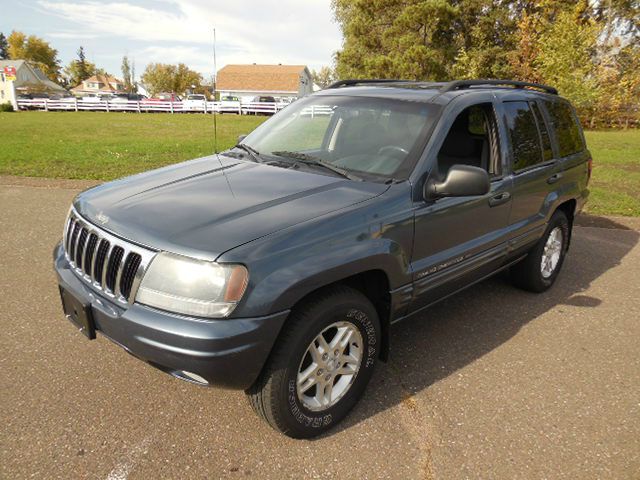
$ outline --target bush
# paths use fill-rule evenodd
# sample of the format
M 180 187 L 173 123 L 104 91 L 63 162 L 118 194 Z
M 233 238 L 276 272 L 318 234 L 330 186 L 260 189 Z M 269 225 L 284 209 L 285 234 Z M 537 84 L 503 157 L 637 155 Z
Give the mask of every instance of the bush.
M 14 110 L 14 108 L 12 104 L 7 102 L 8 103 L 1 103 L 0 106 L 0 112 L 13 112 Z

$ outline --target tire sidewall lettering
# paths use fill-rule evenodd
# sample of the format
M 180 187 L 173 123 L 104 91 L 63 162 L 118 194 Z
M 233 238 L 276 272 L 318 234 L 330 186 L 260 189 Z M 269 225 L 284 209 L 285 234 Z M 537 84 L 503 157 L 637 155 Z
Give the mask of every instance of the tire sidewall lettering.
M 333 414 L 326 412 L 320 412 L 317 414 L 309 411 L 301 405 L 296 393 L 296 381 L 297 371 L 293 371 L 294 378 L 290 379 L 287 384 L 287 396 L 288 410 L 297 423 L 305 427 L 314 428 L 324 428 L 330 425 L 333 421 Z M 356 308 L 350 308 L 345 316 L 364 333 L 366 346 L 364 350 L 366 353 L 366 358 L 361 365 L 361 369 L 370 369 L 375 363 L 375 359 L 377 356 L 377 342 L 376 329 L 369 317 L 364 311 Z M 338 402 L 333 408 L 339 407 L 341 402 Z

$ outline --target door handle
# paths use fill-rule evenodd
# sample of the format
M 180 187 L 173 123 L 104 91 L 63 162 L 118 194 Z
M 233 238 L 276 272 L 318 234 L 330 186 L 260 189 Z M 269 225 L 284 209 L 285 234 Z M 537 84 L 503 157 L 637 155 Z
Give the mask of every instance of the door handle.
M 561 173 L 558 173 L 554 174 L 547 179 L 547 183 L 550 184 L 552 184 L 556 182 L 561 179 L 562 175 Z
M 505 203 L 509 201 L 511 196 L 509 192 L 503 192 L 499 194 L 494 196 L 489 199 L 489 206 L 492 207 L 500 205 Z

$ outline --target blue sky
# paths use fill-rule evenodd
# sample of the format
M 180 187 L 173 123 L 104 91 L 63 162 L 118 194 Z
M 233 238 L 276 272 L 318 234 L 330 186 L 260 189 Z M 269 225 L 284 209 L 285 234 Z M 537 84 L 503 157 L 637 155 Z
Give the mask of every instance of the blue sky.
M 135 61 L 137 77 L 142 73 L 147 63 L 154 62 L 174 63 L 183 62 L 209 79 L 213 73 L 212 30 L 216 27 L 218 68 L 231 63 L 269 63 L 306 64 L 312 69 L 331 63 L 333 53 L 340 48 L 341 36 L 338 26 L 334 23 L 329 0 L 102 0 L 0 0 L 0 31 L 7 36 L 13 29 L 42 37 L 58 50 L 63 65 L 74 59 L 79 45 L 84 46 L 88 59 L 113 74 L 120 76 L 121 57 L 126 54 Z

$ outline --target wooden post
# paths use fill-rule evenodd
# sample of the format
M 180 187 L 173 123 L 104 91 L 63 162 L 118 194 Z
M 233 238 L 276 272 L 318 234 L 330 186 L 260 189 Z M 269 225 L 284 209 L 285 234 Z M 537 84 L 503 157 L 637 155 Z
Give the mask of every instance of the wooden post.
M 171 99 L 170 102 L 170 110 L 173 115 L 174 112 L 173 103 L 173 99 Z
M 105 100 L 106 104 L 106 111 L 109 112 L 110 112 L 109 105 L 109 100 L 107 99 Z
M 75 112 L 78 112 L 78 101 L 77 97 L 74 97 L 74 106 Z
M 45 111 L 48 111 L 48 101 L 45 97 L 44 101 Z
M 138 113 L 141 113 L 140 101 L 139 100 L 135 103 L 137 103 L 137 109 Z

